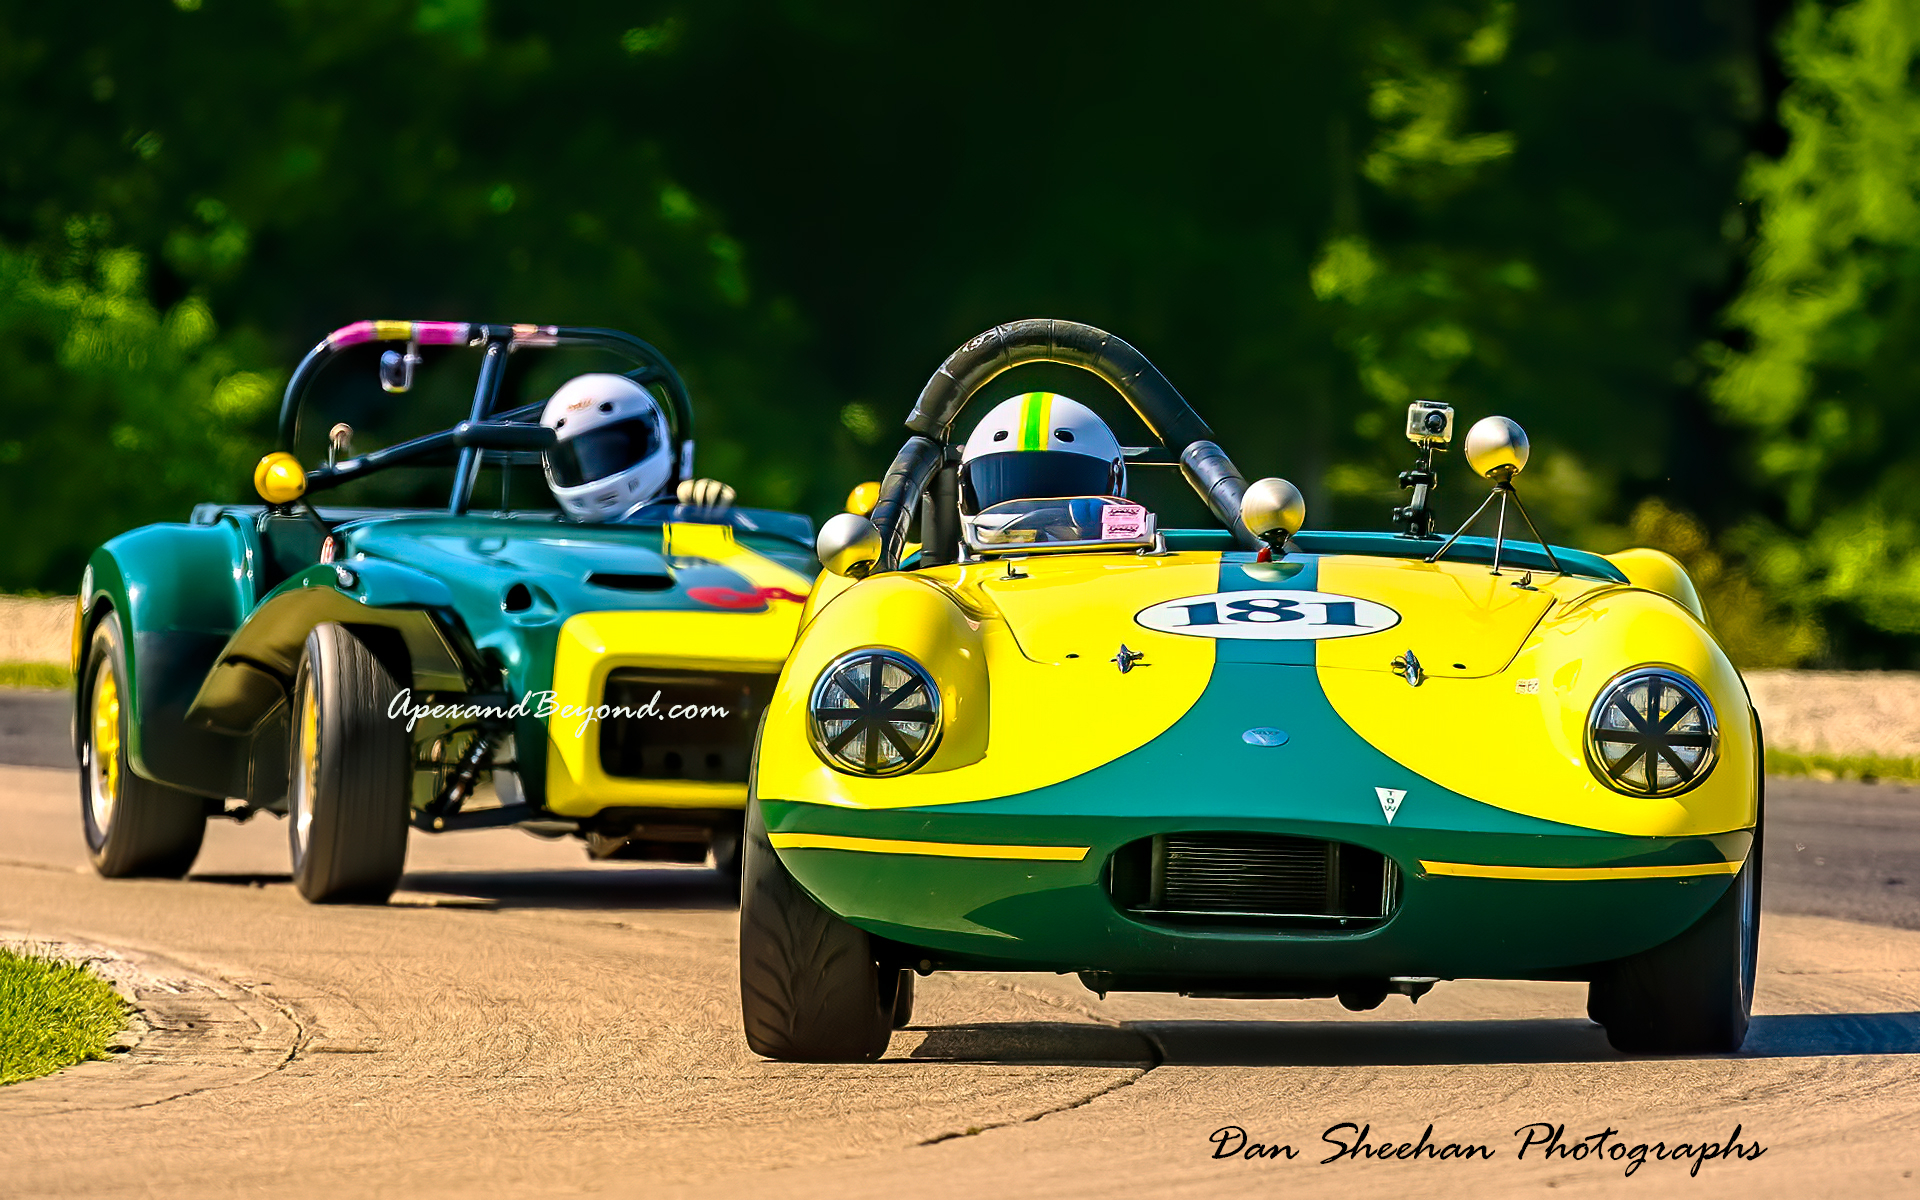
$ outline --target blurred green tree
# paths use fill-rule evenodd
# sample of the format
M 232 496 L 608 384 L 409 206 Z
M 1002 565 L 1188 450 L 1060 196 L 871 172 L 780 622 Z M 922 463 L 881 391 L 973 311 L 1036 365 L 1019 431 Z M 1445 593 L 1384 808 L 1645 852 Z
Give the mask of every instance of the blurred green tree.
M 1764 503 L 1725 532 L 1724 540 L 1754 565 L 1757 581 L 1807 628 L 1825 628 L 1837 659 L 1862 665 L 1914 665 L 1920 614 L 1920 363 L 1912 351 L 1920 334 L 1920 88 L 1920 8 L 1903 0 L 1866 0 L 1835 6 L 1807 1 L 1784 23 L 1778 44 L 1789 83 L 1778 112 L 1789 139 L 1784 155 L 1755 158 L 1743 182 L 1747 208 L 1758 212 L 1746 285 L 1726 313 L 1732 336 L 1706 345 L 1713 401 L 1751 436 L 1751 452 L 1741 457 Z
M 370 316 L 603 324 L 634 329 L 677 357 L 700 398 L 704 467 L 732 477 L 757 501 L 783 506 L 800 501 L 802 471 L 826 442 L 788 401 L 790 374 L 777 367 L 800 327 L 788 308 L 750 293 L 741 248 L 710 209 L 673 180 L 651 137 L 644 83 L 669 25 L 636 26 L 626 6 L 491 12 L 481 0 L 294 0 L 273 4 L 121 1 L 81 13 L 58 6 L 12 6 L 0 14 L 0 428 L 0 588 L 70 589 L 91 546 L 134 523 L 183 517 L 192 501 L 244 497 L 252 459 L 269 447 L 277 390 L 295 360 L 333 326 Z
M 1398 410 L 1418 394 L 1452 400 L 1465 422 L 1498 410 L 1527 424 L 1537 448 L 1526 486 L 1554 536 L 1606 549 L 1635 537 L 1705 544 L 1737 625 L 1791 660 L 1814 653 L 1821 625 L 1789 565 L 1810 533 L 1777 448 L 1834 436 L 1808 414 L 1765 426 L 1738 399 L 1741 362 L 1770 379 L 1785 369 L 1758 317 L 1770 269 L 1758 258 L 1734 317 L 1750 338 L 1716 343 L 1716 317 L 1740 286 L 1749 230 L 1738 187 L 1756 138 L 1770 129 L 1767 46 L 1777 0 L 1628 0 L 1609 6 L 1556 6 L 1517 0 L 1288 0 L 1182 12 L 1062 0 L 1007 16 L 958 5 L 657 0 L 554 6 L 511 0 L 109 1 L 82 18 L 50 5 L 0 12 L 0 458 L 0 587 L 66 588 L 90 544 L 131 523 L 180 515 L 192 499 L 241 495 L 285 370 L 328 327 L 369 315 L 617 324 L 656 341 L 684 367 L 700 408 L 703 467 L 737 481 L 750 501 L 824 511 L 886 463 L 910 398 L 951 346 L 992 323 L 1029 314 L 1085 319 L 1129 338 L 1169 372 L 1249 472 L 1290 474 L 1308 488 L 1315 524 L 1382 525 L 1405 457 Z M 1808 0 L 1782 42 L 1797 97 L 1846 45 L 1849 18 Z M 1889 563 L 1920 541 L 1892 504 L 1901 480 L 1867 459 L 1826 456 L 1819 486 L 1879 495 Z M 1881 67 L 1850 111 L 1870 139 L 1897 137 L 1911 88 Z M 1856 568 L 1833 565 L 1818 604 L 1851 604 L 1860 628 L 1908 636 L 1897 602 L 1850 599 Z M 1824 98 L 1787 111 L 1802 192 L 1819 192 L 1833 167 L 1800 142 L 1841 110 Z M 1882 390 L 1850 402 L 1851 436 L 1898 409 Z M 1480 498 L 1453 464 L 1441 500 L 1456 519 Z M 1884 278 L 1904 278 L 1898 237 L 1880 234 Z M 1762 470 L 1742 464 L 1744 430 L 1760 441 Z M 1747 174 L 1750 195 L 1774 186 L 1763 163 Z

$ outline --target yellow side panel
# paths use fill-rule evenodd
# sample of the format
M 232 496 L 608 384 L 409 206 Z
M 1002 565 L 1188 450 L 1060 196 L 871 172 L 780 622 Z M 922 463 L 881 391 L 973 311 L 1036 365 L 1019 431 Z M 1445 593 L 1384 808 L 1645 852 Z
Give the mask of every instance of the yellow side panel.
M 622 612 L 579 614 L 565 621 L 558 636 L 553 684 L 554 704 L 582 709 L 600 704 L 609 672 L 623 667 L 777 673 L 796 635 L 801 604 L 773 599 L 764 613 L 729 611 Z M 701 807 L 741 807 L 747 791 L 743 784 L 620 779 L 607 776 L 600 768 L 600 722 L 581 715 L 556 713 L 548 722 L 547 804 L 558 815 L 584 817 L 615 806 Z
M 1129 753 L 1164 733 L 1197 702 L 1213 671 L 1214 641 L 1149 630 L 1133 622 L 1134 613 L 1171 595 L 1216 591 L 1220 555 L 1194 553 L 1150 559 L 1134 555 L 1031 556 L 1017 563 L 1023 578 L 1008 579 L 1005 563 L 973 564 L 877 576 L 849 587 L 812 620 L 789 662 L 760 740 L 759 794 L 860 808 L 887 808 L 975 801 L 1025 792 L 1070 779 Z M 813 685 L 829 661 L 850 649 L 878 646 L 915 656 L 935 677 L 943 696 L 942 746 L 927 766 L 907 776 L 877 780 L 848 775 L 826 765 L 813 750 L 806 707 Z M 1112 660 L 1122 643 L 1145 654 L 1144 664 L 1122 674 Z M 1007 617 L 1018 611 L 1020 639 L 1009 632 Z
M 1471 678 L 1432 678 L 1417 688 L 1367 662 L 1356 669 L 1341 665 L 1328 651 L 1343 649 L 1341 642 L 1320 643 L 1319 682 L 1336 711 L 1353 729 L 1393 759 L 1437 784 L 1511 812 L 1627 836 L 1683 836 L 1713 834 L 1749 827 L 1755 822 L 1756 753 L 1750 701 L 1739 675 L 1698 620 L 1667 597 L 1615 584 L 1561 600 L 1502 674 Z M 1645 799 L 1618 794 L 1599 783 L 1585 761 L 1587 715 L 1602 689 L 1618 675 L 1635 666 L 1674 667 L 1702 685 L 1718 715 L 1719 763 L 1701 786 L 1673 798 Z

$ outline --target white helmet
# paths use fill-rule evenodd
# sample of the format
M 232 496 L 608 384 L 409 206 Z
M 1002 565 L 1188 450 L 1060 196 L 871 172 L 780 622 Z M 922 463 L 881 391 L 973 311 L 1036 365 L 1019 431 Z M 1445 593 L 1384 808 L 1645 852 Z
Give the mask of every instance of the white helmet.
M 548 485 L 564 511 L 576 521 L 593 522 L 617 520 L 656 498 L 671 482 L 673 459 L 668 425 L 659 404 L 647 390 L 627 377 L 605 373 L 580 375 L 566 382 L 548 399 L 540 423 L 556 431 L 558 442 L 543 455 Z
M 1126 484 L 1124 454 L 1114 434 L 1089 408 L 1066 396 L 1045 392 L 1034 392 L 1002 401 L 982 419 L 965 444 L 960 471 L 961 511 L 972 515 L 1009 500 L 1107 495 L 1124 497 Z

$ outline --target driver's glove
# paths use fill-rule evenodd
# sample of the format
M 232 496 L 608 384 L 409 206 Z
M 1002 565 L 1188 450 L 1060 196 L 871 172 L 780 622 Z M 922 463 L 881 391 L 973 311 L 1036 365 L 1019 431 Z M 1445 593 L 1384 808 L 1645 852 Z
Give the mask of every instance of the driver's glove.
M 735 498 L 734 489 L 718 480 L 709 477 L 681 481 L 676 487 L 676 499 L 679 504 L 704 509 L 726 509 L 733 505 Z

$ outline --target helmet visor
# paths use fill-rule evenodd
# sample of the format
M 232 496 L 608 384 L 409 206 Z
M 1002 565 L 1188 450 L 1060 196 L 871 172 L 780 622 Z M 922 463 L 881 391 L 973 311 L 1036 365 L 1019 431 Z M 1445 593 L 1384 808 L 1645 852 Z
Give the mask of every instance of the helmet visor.
M 1059 451 L 1012 451 L 980 456 L 967 463 L 962 477 L 963 503 L 968 511 L 977 513 L 1007 500 L 1107 495 L 1113 488 L 1113 464 L 1091 455 Z
M 544 453 L 548 477 L 556 487 L 578 487 L 619 474 L 655 453 L 659 448 L 659 438 L 655 423 L 646 417 L 635 417 L 596 428 L 559 442 Z

